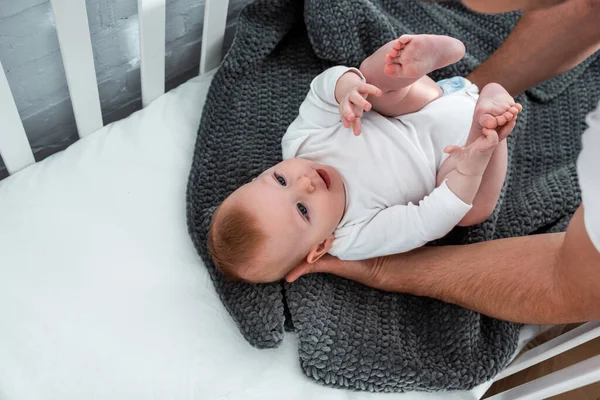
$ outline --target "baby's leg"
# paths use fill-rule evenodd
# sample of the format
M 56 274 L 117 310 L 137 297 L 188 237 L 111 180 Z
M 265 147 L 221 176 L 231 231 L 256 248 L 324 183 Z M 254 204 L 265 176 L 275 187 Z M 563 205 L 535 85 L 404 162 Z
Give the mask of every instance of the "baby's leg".
M 431 35 L 404 35 L 399 38 L 384 45 L 369 57 L 361 63 L 360 69 L 368 83 L 375 85 L 382 90 L 383 95 L 379 97 L 370 96 L 368 99 L 376 111 L 383 115 L 394 116 L 416 112 L 432 101 L 440 97 L 442 92 L 438 85 L 425 75 L 435 70 L 456 62 L 464 56 L 465 46 L 458 40 L 447 36 Z
M 495 84 L 489 84 L 482 90 L 475 109 L 472 125 L 467 142 L 468 146 L 482 136 L 482 132 L 484 128 L 497 130 L 500 143 L 494 150 L 486 169 L 482 177 L 481 183 L 473 202 L 473 208 L 458 225 L 462 226 L 468 226 L 480 223 L 486 220 L 493 211 L 497 203 L 501 189 L 504 183 L 507 167 L 507 143 L 505 139 L 513 130 L 517 115 L 522 108 L 520 104 L 515 103 L 513 99 L 502 86 Z M 442 165 L 438 173 L 437 184 L 441 184 L 448 174 L 456 168 L 458 161 L 457 157 L 450 157 Z

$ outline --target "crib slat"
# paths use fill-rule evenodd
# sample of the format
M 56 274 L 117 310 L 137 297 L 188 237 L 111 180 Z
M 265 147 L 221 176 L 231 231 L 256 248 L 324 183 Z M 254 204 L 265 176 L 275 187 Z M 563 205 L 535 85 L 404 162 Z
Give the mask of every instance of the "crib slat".
M 165 93 L 165 47 L 166 43 L 165 36 L 166 12 L 165 0 L 138 0 L 138 10 L 140 29 L 140 61 L 142 96 L 142 103 L 144 107 L 150 104 L 153 100 Z
M 1 62 L 0 63 L 0 153 L 9 173 L 12 174 L 29 165 L 35 162 L 33 154 L 31 149 L 16 106 Z
M 103 127 L 102 116 L 92 48 L 85 0 L 51 0 L 62 57 L 79 136 L 83 137 Z
M 598 355 L 535 380 L 488 398 L 488 400 L 532 400 L 545 399 L 563 393 L 594 383 L 600 381 L 600 355 Z
M 200 74 L 203 74 L 219 66 L 221 59 L 222 49 L 225 32 L 229 0 L 206 0 L 204 19 L 200 65 Z
M 551 340 L 528 351 L 518 358 L 493 380 L 497 381 L 555 356 L 600 336 L 600 321 L 592 321 L 582 325 Z

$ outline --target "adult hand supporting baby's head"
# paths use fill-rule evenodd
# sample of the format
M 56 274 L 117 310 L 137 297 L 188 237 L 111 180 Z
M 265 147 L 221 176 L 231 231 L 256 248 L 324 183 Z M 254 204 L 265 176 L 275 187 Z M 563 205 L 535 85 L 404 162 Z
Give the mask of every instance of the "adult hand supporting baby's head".
M 309 263 L 305 261 L 287 274 L 285 278 L 287 282 L 292 282 L 304 275 L 314 273 L 327 273 L 332 274 L 364 284 L 371 287 L 383 290 L 401 291 L 400 287 L 390 287 L 390 283 L 386 273 L 387 265 L 385 257 L 354 261 L 344 261 L 327 254 L 314 263 Z

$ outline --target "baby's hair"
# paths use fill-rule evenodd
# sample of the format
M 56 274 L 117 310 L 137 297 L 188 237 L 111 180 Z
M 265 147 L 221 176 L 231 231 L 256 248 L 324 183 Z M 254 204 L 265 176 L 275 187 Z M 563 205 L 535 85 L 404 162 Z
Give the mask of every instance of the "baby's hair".
M 216 210 L 211 223 L 208 235 L 208 250 L 217 270 L 228 280 L 236 281 L 243 280 L 241 271 L 248 268 L 255 257 L 258 250 L 266 239 L 255 218 L 242 207 L 233 205 L 224 212 L 220 207 Z M 222 216 L 217 214 L 224 213 Z

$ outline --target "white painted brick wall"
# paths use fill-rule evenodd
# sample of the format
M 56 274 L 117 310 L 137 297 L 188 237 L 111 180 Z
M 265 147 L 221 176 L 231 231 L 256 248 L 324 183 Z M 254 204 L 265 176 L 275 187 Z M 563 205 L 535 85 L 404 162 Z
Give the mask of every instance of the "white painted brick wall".
M 0 56 L 31 144 L 38 160 L 64 148 L 76 140 L 77 136 L 49 0 L 0 0 Z M 124 117 L 141 107 L 140 93 L 137 0 L 86 0 L 102 107 L 105 122 L 111 122 Z M 167 0 L 166 57 L 167 88 L 171 87 L 190 76 L 190 71 L 196 70 L 199 59 L 204 5 L 204 0 Z M 230 0 L 228 44 L 232 37 L 234 20 L 243 6 L 252 0 Z M 5 172 L 0 159 L 0 180 Z

